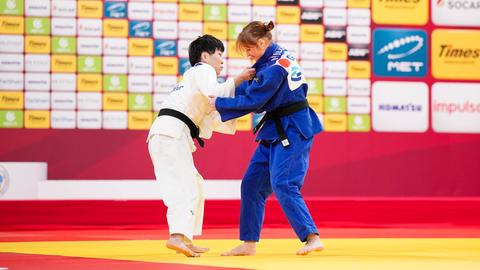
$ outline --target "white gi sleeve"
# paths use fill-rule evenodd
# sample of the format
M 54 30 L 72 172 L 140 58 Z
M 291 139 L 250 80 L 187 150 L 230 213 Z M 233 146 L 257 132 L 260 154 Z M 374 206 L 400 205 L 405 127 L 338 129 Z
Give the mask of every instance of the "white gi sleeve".
M 218 83 L 216 72 L 214 68 L 208 64 L 203 64 L 196 67 L 193 75 L 195 84 L 202 93 L 206 96 L 234 97 L 235 88 L 235 84 L 233 78 L 229 78 L 223 83 Z

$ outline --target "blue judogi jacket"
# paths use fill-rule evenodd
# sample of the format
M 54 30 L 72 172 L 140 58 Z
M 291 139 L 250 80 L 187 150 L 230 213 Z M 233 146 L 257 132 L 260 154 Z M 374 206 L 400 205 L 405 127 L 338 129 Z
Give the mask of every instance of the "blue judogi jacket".
M 261 57 L 253 66 L 256 70 L 256 75 L 253 80 L 244 82 L 235 89 L 235 98 L 218 97 L 215 104 L 218 112 L 220 113 L 222 121 L 226 121 L 243 116 L 251 112 L 259 113 L 271 111 L 306 99 L 308 89 L 308 85 L 300 67 L 294 57 L 289 52 L 278 45 L 272 42 L 265 52 Z M 306 108 L 280 119 L 284 130 L 288 132 L 288 128 L 293 128 L 300 132 L 304 138 L 310 138 L 323 130 L 322 126 L 316 113 L 310 108 Z M 279 137 L 273 120 L 267 120 L 257 134 L 256 140 L 271 141 L 277 141 Z

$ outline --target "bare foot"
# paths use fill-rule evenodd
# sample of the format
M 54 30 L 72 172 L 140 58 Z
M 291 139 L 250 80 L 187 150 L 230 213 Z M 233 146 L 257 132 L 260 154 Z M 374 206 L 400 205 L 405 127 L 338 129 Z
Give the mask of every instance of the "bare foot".
M 304 246 L 299 250 L 298 250 L 296 254 L 299 255 L 306 255 L 310 253 L 311 252 L 315 251 L 319 252 L 323 250 L 324 248 L 323 244 L 322 244 L 318 235 L 312 235 L 314 236 L 309 236 L 309 237 L 305 246 Z
M 170 238 L 166 243 L 166 247 L 173 250 L 177 251 L 177 253 L 181 253 L 188 257 L 199 257 L 200 255 L 192 250 L 188 247 L 181 241 L 175 241 L 177 240 Z
M 210 250 L 210 249 L 206 247 L 202 247 L 187 243 L 188 244 L 186 244 L 188 248 L 189 248 L 193 251 L 197 253 L 204 253 Z
M 222 253 L 221 256 L 252 256 L 256 254 L 256 242 L 244 242 L 244 243 L 236 247 L 229 251 Z

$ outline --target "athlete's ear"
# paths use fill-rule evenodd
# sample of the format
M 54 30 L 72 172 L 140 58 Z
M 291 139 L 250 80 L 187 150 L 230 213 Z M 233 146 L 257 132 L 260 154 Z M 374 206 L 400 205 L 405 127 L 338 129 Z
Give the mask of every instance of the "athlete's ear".
M 206 62 L 209 58 L 210 54 L 207 52 L 202 52 L 200 58 L 202 62 Z

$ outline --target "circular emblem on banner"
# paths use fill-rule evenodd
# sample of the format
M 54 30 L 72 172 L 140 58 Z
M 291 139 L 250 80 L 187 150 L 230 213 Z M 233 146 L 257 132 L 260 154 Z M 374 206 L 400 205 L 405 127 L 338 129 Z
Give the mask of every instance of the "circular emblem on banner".
M 6 192 L 8 188 L 9 180 L 9 176 L 8 172 L 4 166 L 0 165 L 0 196 Z

